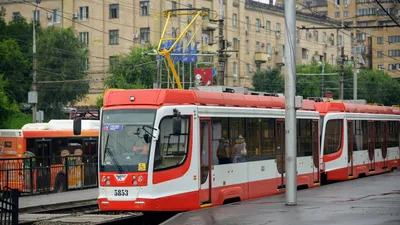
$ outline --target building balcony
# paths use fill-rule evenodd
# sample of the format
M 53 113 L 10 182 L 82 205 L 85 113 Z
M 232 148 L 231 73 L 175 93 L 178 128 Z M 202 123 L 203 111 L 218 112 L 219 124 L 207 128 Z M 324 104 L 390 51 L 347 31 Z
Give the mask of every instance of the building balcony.
M 211 23 L 210 20 L 204 20 L 202 26 L 202 30 L 206 31 L 209 30 L 216 30 L 218 28 L 218 24 L 214 23 Z
M 201 52 L 204 53 L 216 53 L 217 51 L 217 44 L 210 45 L 208 44 L 202 44 L 201 48 Z
M 267 53 L 259 52 L 255 52 L 254 57 L 254 61 L 258 63 L 266 63 L 268 61 L 269 57 Z

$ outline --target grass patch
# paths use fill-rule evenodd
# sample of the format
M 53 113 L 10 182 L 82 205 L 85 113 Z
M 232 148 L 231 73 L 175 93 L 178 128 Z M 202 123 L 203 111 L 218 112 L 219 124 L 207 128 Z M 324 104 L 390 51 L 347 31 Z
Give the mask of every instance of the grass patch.
M 16 113 L 16 114 L 8 118 L 8 119 L 4 124 L 5 127 L 2 129 L 21 129 L 22 127 L 23 126 L 28 123 L 32 123 L 32 114 Z

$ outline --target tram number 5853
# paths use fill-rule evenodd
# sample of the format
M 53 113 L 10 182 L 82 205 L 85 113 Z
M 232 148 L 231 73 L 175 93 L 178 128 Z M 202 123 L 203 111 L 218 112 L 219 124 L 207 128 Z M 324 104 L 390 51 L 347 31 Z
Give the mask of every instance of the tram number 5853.
M 114 190 L 114 196 L 128 196 L 128 190 Z

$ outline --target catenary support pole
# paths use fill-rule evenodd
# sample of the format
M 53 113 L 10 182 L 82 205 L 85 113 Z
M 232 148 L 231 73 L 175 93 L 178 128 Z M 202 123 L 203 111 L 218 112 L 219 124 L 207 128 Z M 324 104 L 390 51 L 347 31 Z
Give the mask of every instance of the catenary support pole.
M 218 75 L 219 77 L 218 82 L 219 80 L 218 85 L 224 85 L 224 71 L 225 65 L 224 48 L 224 38 L 223 33 L 224 23 L 223 18 L 224 13 L 223 6 L 223 0 L 219 0 L 219 40 L 218 59 Z
M 286 0 L 284 5 L 285 23 L 285 30 L 286 28 L 285 37 L 286 42 L 285 45 L 285 63 L 286 67 L 285 76 L 285 95 L 286 99 L 285 122 L 285 147 L 286 181 L 286 205 L 297 205 L 297 154 L 296 131 L 296 110 L 295 108 L 296 76 L 296 5 L 295 0 Z

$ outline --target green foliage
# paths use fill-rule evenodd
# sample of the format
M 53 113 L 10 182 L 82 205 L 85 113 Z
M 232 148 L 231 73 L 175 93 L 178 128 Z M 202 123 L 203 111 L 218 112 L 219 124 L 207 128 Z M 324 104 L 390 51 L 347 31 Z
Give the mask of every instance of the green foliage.
M 386 72 L 374 70 L 375 71 L 366 70 L 359 73 L 358 86 L 358 93 L 359 98 L 365 99 L 370 103 L 375 103 L 387 105 L 387 106 L 396 105 L 400 103 L 400 86 L 399 82 L 395 79 L 391 78 Z
M 5 90 L 6 85 L 7 87 L 7 82 L 3 78 L 4 75 L 0 74 L 0 128 L 2 128 L 6 127 L 6 122 L 13 114 L 18 113 L 18 107 L 16 103 L 11 99 L 9 97 Z
M 4 79 L 8 81 L 5 87 L 4 87 L 10 97 L 10 98 L 14 99 L 19 102 L 21 102 L 24 100 L 31 83 L 29 77 L 30 65 L 27 61 L 20 49 L 17 42 L 14 40 L 0 40 L 0 70 L 4 75 Z
M 124 89 L 141 88 L 152 88 L 157 72 L 156 61 L 156 57 L 142 53 L 147 52 L 151 52 L 154 47 L 149 45 L 144 48 L 138 48 L 132 49 L 130 53 L 126 55 L 122 55 L 118 56 L 111 67 L 109 71 L 112 75 L 105 80 L 105 84 L 107 88 L 120 88 Z
M 275 68 L 270 71 L 259 71 L 254 74 L 253 79 L 253 83 L 254 91 L 268 92 L 273 93 L 284 93 L 284 77 L 280 75 L 280 70 L 277 68 Z
M 18 112 L 9 117 L 5 122 L 5 124 L 4 128 L 7 129 L 21 129 L 25 124 L 33 122 L 32 121 L 32 114 L 26 114 Z
M 70 103 L 74 103 L 84 98 L 89 90 L 89 82 L 83 80 L 88 77 L 86 65 L 88 56 L 88 50 L 86 45 L 82 43 L 76 36 L 72 28 L 62 29 L 51 27 L 42 31 L 38 37 L 37 52 L 38 56 L 37 63 L 38 67 L 37 78 L 38 81 L 49 81 L 49 83 L 43 83 L 38 85 L 39 95 L 39 107 L 44 110 L 49 115 L 56 115 L 60 116 L 61 107 Z

